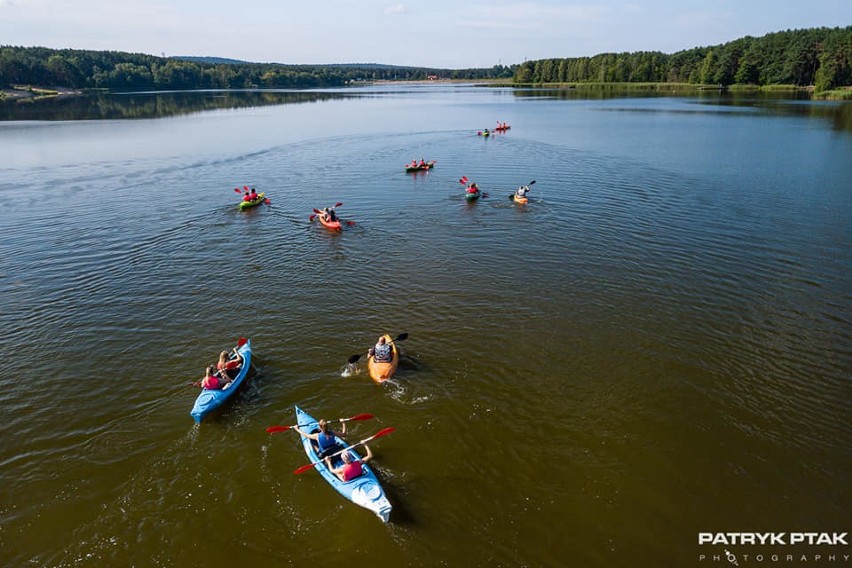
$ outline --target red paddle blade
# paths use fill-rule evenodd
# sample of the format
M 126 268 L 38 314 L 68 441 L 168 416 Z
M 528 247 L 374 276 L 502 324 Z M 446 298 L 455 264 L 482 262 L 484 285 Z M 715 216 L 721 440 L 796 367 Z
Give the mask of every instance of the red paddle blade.
M 313 462 L 315 463 L 307 464 L 298 468 L 293 473 L 297 475 L 314 468 L 313 467 L 320 462 Z
M 248 186 L 244 186 L 244 190 L 248 192 L 249 190 L 250 192 L 250 188 Z
M 269 198 L 265 198 L 264 200 L 264 204 L 270 205 L 271 204 L 271 200 Z
M 240 337 L 237 343 L 237 347 L 239 348 L 245 345 L 248 341 L 245 337 Z
M 335 207 L 339 207 L 343 205 L 343 203 L 342 202 L 338 202 L 333 206 Z
M 313 208 L 315 209 L 311 209 L 317 214 L 320 214 L 321 212 L 320 210 Z
M 283 426 L 277 425 L 275 426 L 271 426 L 266 428 L 266 432 L 270 433 L 271 434 L 282 432 L 290 429 L 292 427 L 288 426 Z
M 354 226 L 357 224 L 353 221 L 346 221 L 346 224 L 349 226 Z
M 241 190 L 238 188 L 234 188 L 234 192 L 239 193 L 241 193 Z
M 392 427 L 388 427 L 388 428 L 383 429 L 378 432 L 370 438 L 368 439 L 376 439 L 376 438 L 384 436 L 391 433 L 396 429 Z
M 349 420 L 354 421 L 366 420 L 374 418 L 375 417 L 371 414 L 367 413 L 362 413 L 349 418 Z
M 314 220 L 316 217 L 316 215 L 310 215 L 309 217 L 309 221 L 314 221 Z

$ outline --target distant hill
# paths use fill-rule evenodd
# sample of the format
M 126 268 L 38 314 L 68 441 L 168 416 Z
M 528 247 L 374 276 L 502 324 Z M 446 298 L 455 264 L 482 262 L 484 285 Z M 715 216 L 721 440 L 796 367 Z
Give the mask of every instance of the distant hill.
M 221 64 L 235 65 L 250 64 L 251 62 L 240 60 L 220 57 L 204 56 L 173 56 L 169 59 L 214 65 Z
M 319 64 L 292 64 L 277 62 L 257 62 L 210 56 L 173 56 L 168 59 L 212 65 L 226 64 L 227 65 L 277 65 L 285 67 L 298 68 L 320 68 L 343 69 L 380 70 L 404 70 L 423 69 L 415 66 L 407 66 L 373 63 L 341 63 Z M 442 71 L 449 72 L 448 70 L 431 69 L 434 71 Z

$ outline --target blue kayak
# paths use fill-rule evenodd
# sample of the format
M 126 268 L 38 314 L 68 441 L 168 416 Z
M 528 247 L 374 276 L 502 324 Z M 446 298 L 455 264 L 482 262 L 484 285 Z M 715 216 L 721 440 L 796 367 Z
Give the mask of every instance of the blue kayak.
M 363 473 L 358 477 L 347 482 L 342 481 L 322 462 L 313 467 L 321 474 L 323 478 L 343 496 L 354 503 L 371 511 L 375 514 L 384 522 L 388 522 L 392 507 L 369 464 L 362 464 Z M 318 421 L 296 405 L 295 409 L 297 421 L 300 428 L 310 433 L 319 432 Z M 319 458 L 313 440 L 304 436 L 300 436 L 302 444 L 308 457 L 311 462 L 318 462 Z M 332 457 L 333 467 L 339 467 L 343 459 L 339 455 Z M 348 444 L 344 439 L 336 438 L 337 443 L 343 450 Z M 356 458 L 361 457 L 350 448 L 349 452 Z
M 240 347 L 238 351 L 243 358 L 243 363 L 238 372 L 237 376 L 225 388 L 221 389 L 211 390 L 204 388 L 198 396 L 190 413 L 196 422 L 200 423 L 205 415 L 219 407 L 237 391 L 247 374 L 250 366 L 251 356 L 251 341 L 247 340 L 245 344 Z

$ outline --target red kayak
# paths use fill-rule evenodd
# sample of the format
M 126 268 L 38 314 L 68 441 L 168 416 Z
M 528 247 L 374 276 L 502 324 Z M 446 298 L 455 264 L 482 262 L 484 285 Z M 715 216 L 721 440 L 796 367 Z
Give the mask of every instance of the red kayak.
M 332 221 L 330 220 L 326 220 L 323 215 L 318 215 L 317 217 L 320 223 L 328 229 L 333 230 L 340 231 L 342 227 L 340 220 L 336 220 Z

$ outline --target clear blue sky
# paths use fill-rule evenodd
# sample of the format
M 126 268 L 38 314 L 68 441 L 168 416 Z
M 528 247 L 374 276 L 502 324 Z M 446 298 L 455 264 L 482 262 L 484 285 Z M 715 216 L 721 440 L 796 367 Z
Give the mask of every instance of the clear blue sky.
M 447 68 L 489 67 L 499 63 L 507 65 L 530 59 L 585 56 L 606 52 L 657 50 L 669 53 L 698 46 L 715 45 L 747 35 L 758 36 L 781 30 L 823 26 L 832 27 L 852 25 L 852 0 L 590 0 L 584 1 L 554 0 L 508 1 L 498 0 L 125 0 L 0 0 L 0 45 L 128 51 L 152 54 L 216 56 L 260 62 L 299 63 L 376 63 Z

